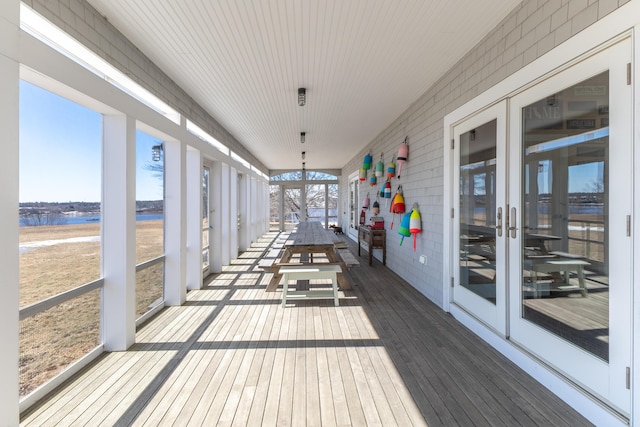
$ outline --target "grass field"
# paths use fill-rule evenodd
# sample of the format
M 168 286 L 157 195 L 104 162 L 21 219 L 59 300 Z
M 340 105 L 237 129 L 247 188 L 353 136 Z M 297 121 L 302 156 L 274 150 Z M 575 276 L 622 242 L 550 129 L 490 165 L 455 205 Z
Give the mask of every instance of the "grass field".
M 25 227 L 20 227 L 20 308 L 32 304 L 100 278 L 100 223 L 88 223 L 76 225 Z M 96 290 L 20 322 L 20 395 L 24 396 L 100 344 L 100 291 Z M 151 220 L 136 222 L 136 264 L 163 255 L 163 220 Z M 163 267 L 162 262 L 136 274 L 136 311 L 137 317 L 146 312 L 150 304 L 162 297 Z

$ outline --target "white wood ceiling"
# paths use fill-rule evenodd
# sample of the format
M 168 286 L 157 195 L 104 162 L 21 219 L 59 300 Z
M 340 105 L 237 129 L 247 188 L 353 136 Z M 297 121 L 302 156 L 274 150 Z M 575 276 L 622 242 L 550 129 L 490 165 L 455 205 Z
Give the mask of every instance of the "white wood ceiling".
M 302 163 L 301 152 L 306 151 L 306 168 L 341 168 L 391 123 L 512 10 L 521 0 L 179 0 L 87 0 L 270 169 L 299 169 Z M 307 106 L 299 107 L 297 102 L 298 87 L 307 87 Z M 300 144 L 300 131 L 306 132 L 306 144 Z

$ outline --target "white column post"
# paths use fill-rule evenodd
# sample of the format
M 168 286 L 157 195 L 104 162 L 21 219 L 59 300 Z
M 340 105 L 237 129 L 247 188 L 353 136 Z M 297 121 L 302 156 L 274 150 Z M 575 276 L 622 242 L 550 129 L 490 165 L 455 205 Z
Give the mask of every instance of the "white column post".
M 258 192 L 256 177 L 248 174 L 249 179 L 247 184 L 248 188 L 247 202 L 249 205 L 248 213 L 249 219 L 249 224 L 251 224 L 251 230 L 248 234 L 249 240 L 247 243 L 247 247 L 251 247 L 251 242 L 255 241 L 258 234 L 258 222 L 260 218 L 258 210 L 261 201 Z
M 263 219 L 263 228 L 261 232 L 261 235 L 269 231 L 270 229 L 270 187 L 268 182 L 262 182 L 263 193 L 262 197 L 263 203 L 262 211 Z
M 202 159 L 200 151 L 189 147 L 186 152 L 187 176 L 187 219 L 186 223 L 187 227 L 187 250 L 186 270 L 187 290 L 201 289 L 203 280 L 202 267 L 202 208 L 203 188 L 202 181 L 203 171 Z
M 246 243 L 250 240 L 250 212 L 248 208 L 251 202 L 249 198 L 250 196 L 247 190 L 247 185 L 250 180 L 250 174 L 237 174 L 238 180 L 237 187 L 239 193 L 237 199 L 239 203 L 237 207 L 237 212 L 240 222 L 240 227 L 238 239 L 238 245 L 239 251 L 244 251 L 250 246 Z
M 19 199 L 19 156 L 19 65 L 17 61 L 17 51 L 19 27 L 19 10 L 20 0 L 0 1 L 0 94 L 0 129 L 2 129 L 2 156 L 0 156 L 0 237 L 0 269 L 2 273 L 0 287 L 2 294 L 0 301 L 0 341 L 3 345 L 0 354 L 0 425 L 19 425 L 19 379 L 18 374 L 19 352 L 19 319 L 18 315 L 19 297 L 19 257 L 18 253 L 19 237 L 18 215 Z
M 236 168 L 230 167 L 230 180 L 229 184 L 230 194 L 229 204 L 230 216 L 229 228 L 230 232 L 229 250 L 230 260 L 236 259 L 238 256 L 239 241 L 238 218 L 238 202 L 239 196 L 238 192 L 239 188 L 238 183 L 238 173 Z
M 230 168 L 228 164 L 223 163 L 221 164 L 220 189 L 220 204 L 218 208 L 220 211 L 220 221 L 219 225 L 220 233 L 220 259 L 221 265 L 229 265 L 230 261 L 230 247 L 231 233 L 230 229 L 231 225 L 230 196 L 231 198 L 230 181 Z
M 165 266 L 165 300 L 167 305 L 176 306 L 182 305 L 186 300 L 186 143 L 173 141 L 164 141 L 165 167 L 165 253 L 166 257 Z
M 106 351 L 124 351 L 135 342 L 135 278 L 136 249 L 135 244 L 136 150 L 135 119 L 122 115 L 105 115 L 103 122 L 102 244 L 104 285 L 103 292 L 103 334 Z
M 222 162 L 214 162 L 210 170 L 210 224 L 211 228 L 210 239 L 210 254 L 211 272 L 216 273 L 221 273 L 223 264 L 222 259 L 222 210 Z

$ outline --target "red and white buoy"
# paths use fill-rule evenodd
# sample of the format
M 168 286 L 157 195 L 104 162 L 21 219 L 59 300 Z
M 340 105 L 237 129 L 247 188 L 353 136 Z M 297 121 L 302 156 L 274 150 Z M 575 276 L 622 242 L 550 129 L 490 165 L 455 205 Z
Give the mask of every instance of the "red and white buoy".
M 383 189 L 383 195 L 385 199 L 391 199 L 391 184 L 389 179 L 387 179 Z M 388 204 L 388 200 L 386 201 L 385 208 Z

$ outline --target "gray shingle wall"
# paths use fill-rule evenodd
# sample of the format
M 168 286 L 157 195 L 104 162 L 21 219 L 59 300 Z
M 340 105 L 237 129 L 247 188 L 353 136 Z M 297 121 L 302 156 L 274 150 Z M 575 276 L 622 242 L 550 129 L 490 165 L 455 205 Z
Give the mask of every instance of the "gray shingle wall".
M 170 105 L 255 166 L 266 172 L 264 165 L 246 148 L 190 97 L 89 4 L 83 0 L 24 0 L 22 1 L 123 72 L 129 75 L 132 79 Z
M 398 216 L 393 230 L 387 230 L 387 266 L 439 305 L 443 306 L 443 261 L 444 223 L 443 212 L 444 196 L 444 169 L 443 124 L 444 116 L 451 112 L 629 1 L 625 0 L 525 0 L 438 82 L 369 144 L 366 150 L 350 161 L 343 171 L 343 181 L 360 167 L 363 157 L 370 149 L 376 160 L 383 151 L 387 163 L 405 137 L 409 136 L 409 160 L 404 166 L 401 181 L 408 210 L 415 201 L 419 204 L 423 231 L 418 237 L 417 251 L 413 252 L 410 241 L 399 247 L 400 237 L 397 232 Z M 382 203 L 382 213 L 388 225 L 391 220 L 391 215 Z M 360 187 L 361 198 L 372 188 L 363 183 Z M 344 185 L 341 190 L 341 200 L 348 200 L 348 189 Z M 427 255 L 427 265 L 419 264 L 418 257 L 422 254 Z M 393 194 L 399 181 L 393 180 Z M 341 221 L 348 225 L 348 217 L 344 216 Z

